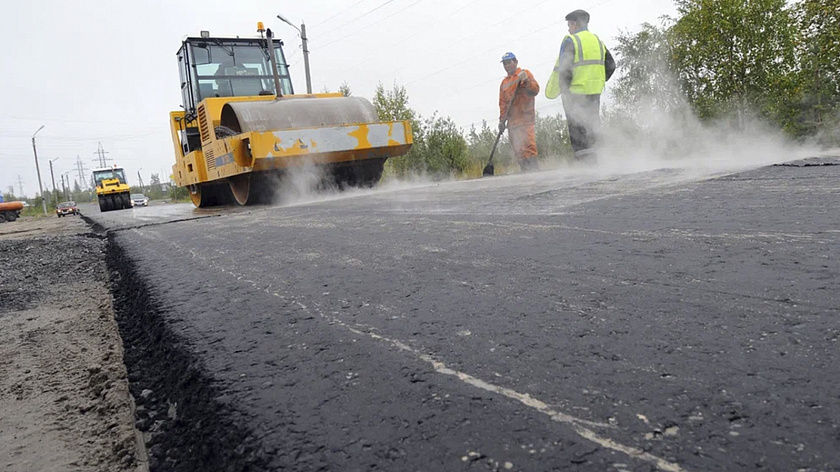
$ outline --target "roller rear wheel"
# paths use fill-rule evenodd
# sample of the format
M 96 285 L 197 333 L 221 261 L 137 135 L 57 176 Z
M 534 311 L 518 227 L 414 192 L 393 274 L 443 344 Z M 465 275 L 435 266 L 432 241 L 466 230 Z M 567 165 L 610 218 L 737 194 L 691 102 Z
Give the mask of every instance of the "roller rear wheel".
M 196 207 L 203 208 L 222 205 L 229 204 L 234 200 L 228 187 L 223 184 L 209 184 L 205 183 L 187 187 L 191 200 Z
M 241 174 L 228 179 L 229 186 L 234 199 L 238 204 L 243 206 L 248 204 L 251 193 L 251 174 Z
M 249 173 L 235 176 L 228 179 L 231 193 L 235 201 L 240 205 L 248 205 L 266 203 L 271 203 L 275 197 L 275 190 L 279 184 L 279 176 L 270 174 L 257 174 Z

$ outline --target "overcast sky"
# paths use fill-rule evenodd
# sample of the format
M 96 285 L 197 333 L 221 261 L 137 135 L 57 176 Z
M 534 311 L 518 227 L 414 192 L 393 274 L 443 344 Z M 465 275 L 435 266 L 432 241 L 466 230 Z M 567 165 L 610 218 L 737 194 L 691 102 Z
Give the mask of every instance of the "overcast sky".
M 499 61 L 505 51 L 515 52 L 523 68 L 530 69 L 544 87 L 566 31 L 565 14 L 580 7 L 591 13 L 590 29 L 610 46 L 621 31 L 637 31 L 643 22 L 658 23 L 661 16 L 675 14 L 672 0 L 583 0 L 576 3 L 542 0 L 319 0 L 288 2 L 253 0 L 141 0 L 130 2 L 95 0 L 69 2 L 54 0 L 32 0 L 5 5 L 0 30 L 3 45 L 0 102 L 0 190 L 20 195 L 19 180 L 28 198 L 39 192 L 31 136 L 43 124 L 35 139 L 45 191 L 52 187 L 48 160 L 53 160 L 56 185 L 60 187 L 60 175 L 68 171 L 72 181 L 78 179 L 77 155 L 85 167 L 85 178 L 97 164 L 97 149 L 100 142 L 110 163 L 125 167 L 132 185 L 138 184 L 138 171 L 147 185 L 152 172 L 167 180 L 174 162 L 173 147 L 168 128 L 168 113 L 181 106 L 176 55 L 183 38 L 208 29 L 212 35 L 256 36 L 256 21 L 262 21 L 284 42 L 296 92 L 306 92 L 300 37 L 296 30 L 275 18 L 280 12 L 294 23 L 307 23 L 313 91 L 335 90 L 346 81 L 354 95 L 371 99 L 379 81 L 389 88 L 395 83 L 406 87 L 410 106 L 425 118 L 436 112 L 453 118 L 465 131 L 487 119 L 493 126 L 498 118 L 498 86 L 505 73 Z M 536 101 L 539 113 L 550 115 L 562 112 L 559 100 L 548 100 L 541 94 Z

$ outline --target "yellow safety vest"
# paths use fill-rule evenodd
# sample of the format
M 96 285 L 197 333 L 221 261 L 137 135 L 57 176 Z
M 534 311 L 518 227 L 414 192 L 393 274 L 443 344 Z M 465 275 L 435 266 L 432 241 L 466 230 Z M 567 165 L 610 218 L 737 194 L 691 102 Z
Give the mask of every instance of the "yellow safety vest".
M 597 36 L 587 30 L 583 30 L 573 35 L 568 35 L 563 39 L 571 38 L 574 46 L 574 58 L 572 66 L 572 80 L 569 91 L 574 94 L 589 95 L 599 94 L 603 92 L 606 80 L 605 65 L 606 48 Z M 559 71 L 560 63 L 559 55 L 554 68 L 546 86 L 546 98 L 555 99 L 561 92 Z

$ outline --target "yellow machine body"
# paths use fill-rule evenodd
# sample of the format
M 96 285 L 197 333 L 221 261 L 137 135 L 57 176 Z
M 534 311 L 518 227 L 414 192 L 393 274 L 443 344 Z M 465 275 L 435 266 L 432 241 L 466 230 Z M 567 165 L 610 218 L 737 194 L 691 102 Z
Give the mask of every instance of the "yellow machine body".
M 241 205 L 269 201 L 280 178 L 294 168 L 317 165 L 338 187 L 355 186 L 369 187 L 379 181 L 386 158 L 406 154 L 413 143 L 410 121 L 380 122 L 372 104 L 367 99 L 334 93 L 294 95 L 279 40 L 269 49 L 265 40 L 241 38 L 186 38 L 178 56 L 181 68 L 184 111 L 170 112 L 170 126 L 175 156 L 173 175 L 176 185 L 187 188 L 195 205 L 201 207 L 235 202 Z M 266 59 L 273 52 L 277 58 L 277 74 L 271 79 L 273 64 Z M 280 97 L 275 91 L 284 89 Z
M 337 111 L 349 111 L 348 116 L 358 115 L 351 107 L 350 98 L 335 94 L 287 96 L 275 101 L 274 96 L 209 98 L 199 104 L 197 121 L 184 123 L 184 112 L 171 112 L 170 123 L 176 160 L 173 171 L 176 184 L 184 187 L 216 182 L 236 176 L 253 172 L 277 172 L 296 166 L 342 163 L 357 163 L 370 159 L 382 159 L 405 154 L 413 143 L 409 121 L 377 122 L 348 120 L 347 123 L 279 129 L 253 130 L 253 122 L 238 122 L 239 128 L 250 129 L 232 136 L 220 138 L 215 131 L 222 123 L 222 111 L 225 106 L 234 103 L 260 102 L 263 115 L 285 117 L 291 122 L 314 124 L 305 116 L 289 116 L 283 114 L 285 104 L 297 101 L 294 112 L 304 115 L 315 101 L 325 101 Z M 200 149 L 184 154 L 179 137 L 180 130 L 188 127 L 198 127 L 202 145 Z M 246 114 L 256 107 L 242 107 Z M 260 124 L 273 124 L 271 117 Z M 229 106 L 225 114 L 234 113 Z
M 100 209 L 102 212 L 114 210 L 131 208 L 130 192 L 130 188 L 127 182 L 124 169 L 117 167 L 102 168 L 93 170 L 93 179 L 96 185 L 95 189 Z

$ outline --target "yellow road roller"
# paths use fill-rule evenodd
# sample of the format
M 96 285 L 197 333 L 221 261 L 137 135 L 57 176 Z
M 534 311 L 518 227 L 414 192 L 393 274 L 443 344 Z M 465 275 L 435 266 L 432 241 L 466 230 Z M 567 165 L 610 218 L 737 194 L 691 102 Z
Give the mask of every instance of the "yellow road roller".
M 109 168 L 100 168 L 93 170 L 93 178 L 99 206 L 101 212 L 131 208 L 130 189 L 126 178 L 124 169 L 119 167 L 114 166 Z
M 379 181 L 387 158 L 406 154 L 414 141 L 409 121 L 380 122 L 372 104 L 364 98 L 344 96 L 338 93 L 306 94 L 295 95 L 283 50 L 283 43 L 258 24 L 259 37 L 215 37 L 206 32 L 197 37 L 186 37 L 177 54 L 179 67 L 183 110 L 170 112 L 170 125 L 176 160 L 172 170 L 177 186 L 187 188 L 194 204 L 199 207 L 227 204 L 246 205 L 271 201 L 283 176 L 298 168 L 313 166 L 323 172 L 324 179 L 340 187 L 371 187 Z

